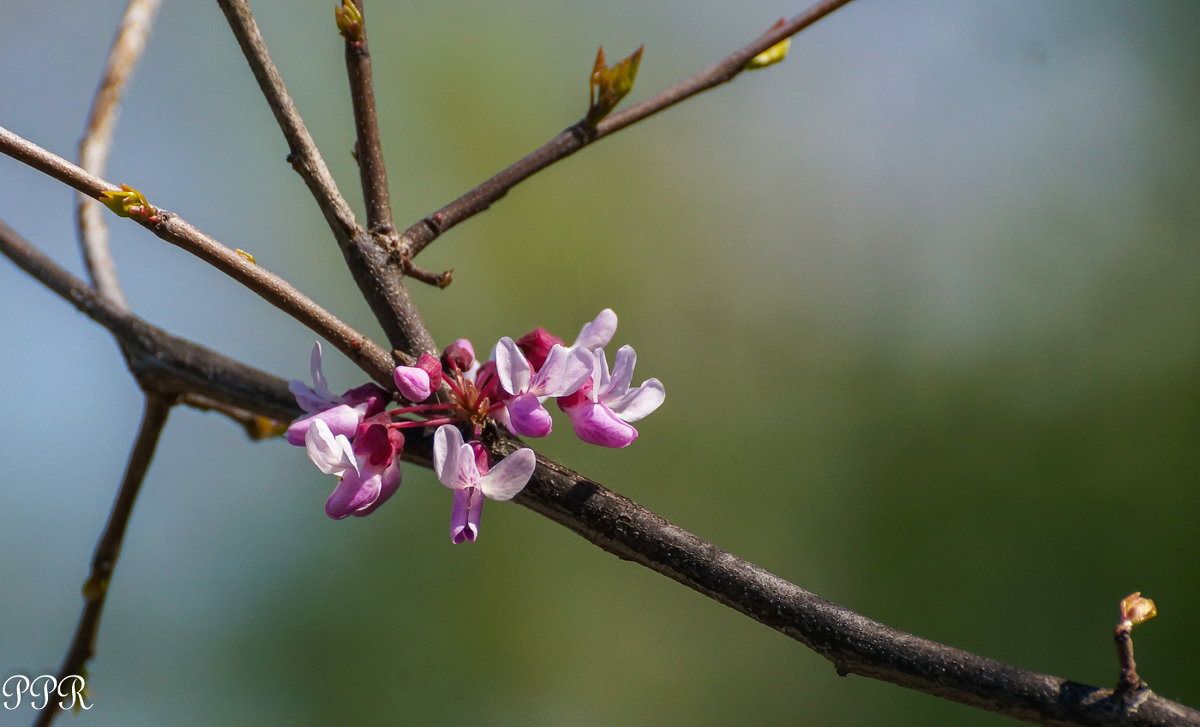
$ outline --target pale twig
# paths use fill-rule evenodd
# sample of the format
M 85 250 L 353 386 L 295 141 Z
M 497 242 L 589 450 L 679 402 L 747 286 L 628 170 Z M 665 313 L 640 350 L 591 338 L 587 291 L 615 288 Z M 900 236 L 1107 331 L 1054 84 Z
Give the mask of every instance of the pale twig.
M 123 14 L 98 87 L 79 147 L 79 165 L 93 174 L 103 177 L 123 92 L 141 55 L 156 12 L 161 0 L 130 0 Z M 80 243 L 89 276 L 101 295 L 122 309 L 128 309 L 128 304 L 121 289 L 108 243 L 108 229 L 104 210 L 89 197 L 79 193 L 77 203 L 77 221 Z
M 171 243 L 202 259 L 241 283 L 261 297 L 326 339 L 381 385 L 391 387 L 393 363 L 390 355 L 367 337 L 344 323 L 310 299 L 285 280 L 270 272 L 200 231 L 176 215 L 156 207 L 154 216 L 135 220 L 161 239 Z M 5 129 L 0 126 L 0 151 L 96 199 L 105 191 L 117 191 L 117 187 Z
M 635 105 L 624 111 L 615 113 L 593 126 L 582 120 L 560 133 L 544 145 L 447 205 L 410 226 L 401 236 L 404 255 L 412 259 L 445 231 L 487 209 L 516 185 L 543 169 L 583 148 L 592 142 L 612 134 L 694 95 L 731 80 L 743 71 L 748 60 L 784 39 L 798 33 L 852 0 L 824 0 L 784 24 L 765 33 L 748 45 L 706 69 Z
M 84 675 L 87 662 L 93 657 L 100 621 L 113 574 L 120 554 L 121 546 L 138 493 L 150 464 L 173 402 L 171 398 L 147 393 L 142 421 L 129 458 L 124 476 L 105 527 L 93 556 L 90 574 L 83 588 L 85 603 L 74 637 L 59 671 L 59 684 L 71 675 Z M 60 709 L 61 701 L 51 698 L 35 719 L 35 727 L 44 727 L 52 722 Z

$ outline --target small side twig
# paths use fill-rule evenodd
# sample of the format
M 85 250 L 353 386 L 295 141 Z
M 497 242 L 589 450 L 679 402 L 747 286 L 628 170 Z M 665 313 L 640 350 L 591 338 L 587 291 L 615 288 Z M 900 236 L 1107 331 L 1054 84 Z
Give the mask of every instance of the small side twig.
M 85 604 L 68 652 L 59 670 L 58 679 L 60 683 L 72 675 L 84 675 L 87 662 L 94 656 L 96 638 L 110 584 L 120 553 L 122 543 L 141 484 L 144 479 L 173 403 L 170 399 L 156 394 L 147 394 L 141 425 L 131 451 L 124 476 L 104 530 L 97 545 L 92 561 L 90 574 L 83 588 Z M 51 699 L 38 715 L 35 726 L 44 727 L 52 722 L 59 712 L 61 701 Z
M 612 114 L 594 125 L 581 121 L 560 133 L 544 145 L 447 205 L 410 226 L 402 235 L 402 247 L 406 258 L 413 258 L 445 231 L 487 209 L 516 185 L 554 163 L 597 141 L 697 94 L 732 80 L 744 70 L 748 61 L 783 40 L 792 36 L 848 3 L 852 0 L 822 0 L 803 13 L 768 31 L 746 46 L 706 69 L 623 111 Z
M 1156 616 L 1158 611 L 1153 600 L 1142 597 L 1140 592 L 1135 592 L 1120 602 L 1118 622 L 1114 630 L 1114 638 L 1120 666 L 1120 673 L 1116 693 L 1123 695 L 1127 695 L 1146 686 L 1137 673 L 1132 640 L 1132 631 L 1134 627 Z
M 123 14 L 97 90 L 79 147 L 79 165 L 99 177 L 104 174 L 122 95 L 142 53 L 156 12 L 161 0 L 130 0 Z M 80 243 L 90 278 L 103 296 L 122 309 L 128 309 L 128 304 L 121 289 L 108 243 L 108 229 L 104 211 L 89 197 L 79 193 L 77 203 L 77 220 Z

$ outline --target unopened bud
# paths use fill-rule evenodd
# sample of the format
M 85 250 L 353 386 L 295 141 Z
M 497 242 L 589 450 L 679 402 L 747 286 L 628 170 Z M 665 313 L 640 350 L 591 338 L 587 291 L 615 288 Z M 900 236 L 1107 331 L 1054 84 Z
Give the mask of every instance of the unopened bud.
M 1153 618 L 1157 615 L 1156 605 L 1152 599 L 1142 597 L 1140 592 L 1136 592 L 1123 599 L 1120 603 L 1120 624 L 1128 623 L 1130 627 L 1139 625 Z

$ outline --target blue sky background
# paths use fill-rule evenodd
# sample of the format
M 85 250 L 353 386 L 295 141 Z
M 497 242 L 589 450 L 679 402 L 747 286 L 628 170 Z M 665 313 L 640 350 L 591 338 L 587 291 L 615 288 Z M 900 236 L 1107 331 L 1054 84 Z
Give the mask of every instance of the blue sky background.
M 605 306 L 621 317 L 616 341 L 638 348 L 638 376 L 661 378 L 669 396 L 628 451 L 600 451 L 572 440 L 565 418 L 538 448 L 707 539 L 813 591 L 887 624 L 991 657 L 1085 683 L 1112 685 L 1118 674 L 1110 640 L 1118 599 L 1137 589 L 1158 600 L 1160 617 L 1136 632 L 1140 673 L 1162 695 L 1200 706 L 1195 674 L 1200 615 L 1195 524 L 1200 513 L 1200 246 L 1197 9 L 1192 3 L 859 1 L 798 36 L 786 63 L 749 75 L 614 136 L 524 183 L 488 212 L 445 235 L 419 259 L 427 268 L 456 270 L 450 289 L 413 291 L 438 342 L 466 336 L 480 349 L 541 324 L 567 338 Z M 488 505 L 476 545 L 449 546 L 450 496 L 428 472 L 409 466 L 401 493 L 372 517 L 333 523 L 321 511 L 332 483 L 283 441 L 252 443 L 218 415 L 175 411 L 131 522 L 90 673 L 96 706 L 79 724 L 734 724 L 785 720 L 819 724 L 1004 724 L 1008 721 L 859 677 L 839 678 L 824 660 L 789 640 L 645 569 L 622 562 L 517 505 Z M 418 220 L 542 143 L 585 113 L 586 80 L 598 43 L 615 59 L 645 44 L 634 102 L 734 51 L 797 6 L 771 2 L 375 3 L 367 6 L 385 146 L 398 221 Z M 0 676 L 55 670 L 80 613 L 79 589 L 137 426 L 142 401 L 108 335 L 12 266 L 0 263 L 3 422 L 0 426 Z M 282 275 L 356 327 L 377 334 L 305 189 L 284 160 L 286 148 L 215 3 L 167 3 L 124 106 L 108 174 Z M 287 378 L 305 377 L 312 334 L 205 265 L 132 226 L 110 219 L 119 274 L 134 309 L 153 323 Z M 69 158 L 74 152 L 122 2 L 35 2 L 0 28 L 0 125 Z M 282 74 L 348 198 L 358 205 L 344 67 L 328 1 L 252 3 Z M 9 159 L 0 159 L 0 218 L 79 275 L 70 192 Z M 326 371 L 335 389 L 362 381 L 349 363 L 330 355 Z M 0 724 L 28 724 L 31 714 L 4 712 Z

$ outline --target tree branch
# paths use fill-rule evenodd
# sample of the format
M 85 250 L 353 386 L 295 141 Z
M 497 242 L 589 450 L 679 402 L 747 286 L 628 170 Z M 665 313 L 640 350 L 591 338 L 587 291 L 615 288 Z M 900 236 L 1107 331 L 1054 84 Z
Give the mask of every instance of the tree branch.
M 364 335 L 358 332 L 321 307 L 285 280 L 261 267 L 197 229 L 173 213 L 155 207 L 154 214 L 135 220 L 160 238 L 185 250 L 207 262 L 244 285 L 268 302 L 294 318 L 330 342 L 380 384 L 391 388 L 393 363 L 390 355 Z M 41 171 L 96 199 L 104 192 L 118 190 L 115 185 L 91 174 L 5 129 L 0 126 L 0 151 Z
M 392 210 L 386 169 L 383 157 L 372 78 L 372 66 L 364 21 L 356 24 L 353 33 L 345 33 L 345 59 L 356 132 L 355 155 L 360 171 L 360 178 L 369 230 L 382 234 L 393 232 Z M 363 0 L 357 0 L 354 4 L 362 16 Z
M 1200 725 L 1200 712 L 1159 697 L 1145 687 L 1120 693 L 1028 671 L 895 630 L 823 599 L 705 541 L 630 500 L 557 463 L 540 456 L 533 479 L 514 501 L 572 530 L 602 549 L 661 573 L 796 640 L 828 659 L 842 675 L 856 673 L 1040 725 Z M 204 394 L 264 416 L 287 420 L 300 414 L 282 380 L 219 356 L 197 345 L 172 336 L 114 308 L 83 283 L 60 269 L 0 222 L 0 251 L 115 334 L 124 349 L 130 339 L 154 348 L 149 360 L 163 367 L 153 372 L 170 392 L 194 386 Z M 402 456 L 410 463 L 431 467 L 432 435 L 411 430 Z M 498 429 L 489 432 L 487 442 L 496 456 L 506 456 L 522 444 Z
M 93 556 L 90 574 L 83 588 L 85 603 L 74 637 L 58 674 L 59 684 L 71 675 L 83 675 L 87 663 L 95 653 L 95 643 L 104 606 L 132 510 L 173 404 L 172 399 L 154 394 L 147 394 L 142 421 L 129 458 L 124 476 L 105 527 Z M 34 727 L 44 727 L 51 723 L 61 708 L 61 700 L 50 699 L 39 713 Z
M 422 352 L 435 353 L 437 348 L 402 282 L 403 262 L 398 250 L 381 242 L 359 226 L 349 206 L 341 196 L 311 136 L 308 132 L 272 60 L 245 0 L 218 0 L 258 83 L 282 130 L 290 148 L 289 160 L 310 189 L 344 255 L 352 276 L 392 346 L 416 359 Z
M 407 258 L 414 258 L 445 231 L 487 209 L 519 183 L 554 163 L 563 159 L 595 141 L 610 135 L 692 96 L 731 80 L 743 71 L 747 61 L 768 48 L 806 28 L 852 0 L 823 0 L 778 28 L 773 28 L 748 45 L 706 69 L 627 109 L 609 116 L 593 126 L 584 121 L 578 122 L 556 136 L 544 145 L 447 205 L 410 226 L 401 236 L 404 253 Z
M 231 411 L 251 412 L 260 416 L 286 422 L 302 414 L 284 380 L 217 353 L 208 348 L 169 333 L 120 308 L 55 263 L 0 220 L 0 251 L 22 269 L 111 333 L 121 349 L 131 371 L 143 389 L 167 396 L 182 396 L 208 408 L 226 407 Z
M 98 87 L 79 147 L 79 167 L 101 177 L 105 169 L 122 95 L 144 48 L 154 17 L 161 0 L 130 0 L 123 14 Z M 79 193 L 77 203 L 77 220 L 80 243 L 90 278 L 100 294 L 122 309 L 128 309 L 128 304 L 121 289 L 108 243 L 108 229 L 103 210 L 85 195 Z

